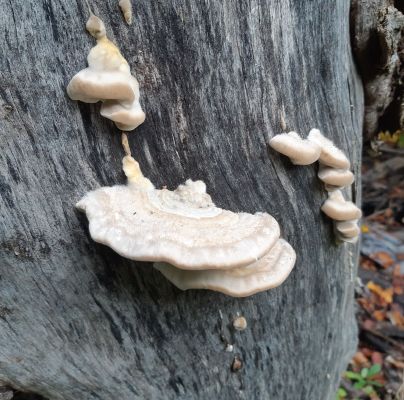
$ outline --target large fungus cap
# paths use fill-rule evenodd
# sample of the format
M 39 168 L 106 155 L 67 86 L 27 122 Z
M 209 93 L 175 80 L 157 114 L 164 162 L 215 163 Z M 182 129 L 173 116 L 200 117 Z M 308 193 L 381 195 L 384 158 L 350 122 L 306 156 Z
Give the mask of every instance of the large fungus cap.
M 309 133 L 308 140 L 320 146 L 321 150 L 319 161 L 323 164 L 331 167 L 343 169 L 350 169 L 350 163 L 348 159 L 344 153 L 339 149 L 335 146 L 333 142 L 322 135 L 318 129 L 312 129 Z
M 76 206 L 85 212 L 89 220 L 89 228 L 91 236 L 95 241 L 107 245 L 126 258 L 143 261 L 157 261 L 166 262 L 184 269 L 224 269 L 245 266 L 255 261 L 267 253 L 280 236 L 279 225 L 273 217 L 266 213 L 235 213 L 216 207 L 207 193 L 205 185 L 202 181 L 194 182 L 190 180 L 173 191 L 165 189 L 160 190 L 154 189 L 150 182 L 141 175 L 138 165 L 132 157 L 127 156 L 124 160 L 124 168 L 130 183 L 125 186 L 106 187 L 90 192 Z
M 362 213 L 360 209 L 356 205 L 350 201 L 346 201 L 343 196 L 342 192 L 339 190 L 334 191 L 336 192 L 329 193 L 328 198 L 324 203 L 320 209 L 329 217 L 337 221 L 344 221 L 358 219 L 361 217 Z
M 330 191 L 334 191 L 340 188 L 351 185 L 354 181 L 354 176 L 352 172 L 348 170 L 329 167 L 325 167 L 320 165 L 320 168 L 318 174 L 319 179 L 323 181 L 326 185 L 326 189 Z
M 289 157 L 292 163 L 296 165 L 308 165 L 318 160 L 321 151 L 320 147 L 316 144 L 312 142 L 302 138 L 295 132 L 289 132 L 276 135 L 269 142 L 270 146 L 280 153 Z
M 296 259 L 296 255 L 292 247 L 285 240 L 279 239 L 270 251 L 257 261 L 245 267 L 222 270 L 223 269 L 195 271 L 182 270 L 165 263 L 155 263 L 154 267 L 160 271 L 166 278 L 181 290 L 194 289 L 207 289 L 217 291 L 235 297 L 244 297 L 279 286 L 288 276 L 293 268 Z

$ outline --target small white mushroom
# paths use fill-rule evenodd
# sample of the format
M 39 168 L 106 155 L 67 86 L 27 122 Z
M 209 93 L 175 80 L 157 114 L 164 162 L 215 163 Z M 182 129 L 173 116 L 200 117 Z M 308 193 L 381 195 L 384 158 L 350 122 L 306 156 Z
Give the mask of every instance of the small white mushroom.
M 131 25 L 132 21 L 132 7 L 131 0 L 119 0 L 119 7 L 120 7 L 126 21 L 128 25 Z
M 283 239 L 279 239 L 270 251 L 257 261 L 245 267 L 240 268 L 207 270 L 197 271 L 183 270 L 165 263 L 155 263 L 154 267 L 160 271 L 165 277 L 181 290 L 196 289 L 207 289 L 217 291 L 235 297 L 244 297 L 279 286 L 289 275 L 295 263 L 296 255 L 292 247 Z
M 137 162 L 130 156 L 125 156 L 124 161 L 124 170 L 128 177 L 129 184 L 125 186 L 104 187 L 86 194 L 78 203 L 77 207 L 86 213 L 89 220 L 89 228 L 91 236 L 95 241 L 107 245 L 126 258 L 143 261 L 157 261 L 166 262 L 184 269 L 223 269 L 240 267 L 253 263 L 269 251 L 277 241 L 280 235 L 279 226 L 275 219 L 267 213 L 248 214 L 244 213 L 235 213 L 216 207 L 207 193 L 205 184 L 200 181 L 194 182 L 190 180 L 173 191 L 165 189 L 158 190 L 154 188 L 150 181 L 142 175 Z
M 326 167 L 320 164 L 318 175 L 319 179 L 323 181 L 325 185 L 327 191 L 334 191 L 343 187 L 351 185 L 354 181 L 354 176 L 352 172 L 348 170 L 329 167 Z
M 119 129 L 126 131 L 133 130 L 145 120 L 145 115 L 140 105 L 139 84 L 135 77 L 131 75 L 130 68 L 127 62 L 118 49 L 106 36 L 104 23 L 97 17 L 91 14 L 86 26 L 91 35 L 97 39 L 97 45 L 92 48 L 88 56 L 88 67 L 80 71 L 72 78 L 67 87 L 67 92 L 70 98 L 74 100 L 79 100 L 88 103 L 94 103 L 101 101 L 104 103 L 101 109 L 101 114 L 115 122 Z
M 323 164 L 331 167 L 343 169 L 350 169 L 350 163 L 345 154 L 341 150 L 336 147 L 332 141 L 324 137 L 318 129 L 312 129 L 309 133 L 308 140 L 318 145 L 321 149 L 321 153 L 319 157 L 319 161 Z
M 292 163 L 296 165 L 308 165 L 318 160 L 320 155 L 321 149 L 318 145 L 310 141 L 301 138 L 297 133 L 292 131 L 293 132 L 279 134 L 273 137 L 269 142 L 270 146 L 280 153 L 289 157 Z
M 339 221 L 344 221 L 358 219 L 361 217 L 362 213 L 360 209 L 356 205 L 350 201 L 346 201 L 343 196 L 342 192 L 339 190 L 337 190 L 328 194 L 328 199 L 324 203 L 321 208 L 321 209 L 326 215 L 334 220 Z

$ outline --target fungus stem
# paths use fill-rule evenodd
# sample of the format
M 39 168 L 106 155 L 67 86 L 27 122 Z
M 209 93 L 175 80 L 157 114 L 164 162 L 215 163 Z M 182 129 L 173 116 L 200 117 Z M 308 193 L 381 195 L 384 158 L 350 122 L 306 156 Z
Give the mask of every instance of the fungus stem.
M 131 151 L 129 146 L 127 134 L 124 132 L 122 132 L 121 139 L 123 148 L 127 156 L 131 156 Z

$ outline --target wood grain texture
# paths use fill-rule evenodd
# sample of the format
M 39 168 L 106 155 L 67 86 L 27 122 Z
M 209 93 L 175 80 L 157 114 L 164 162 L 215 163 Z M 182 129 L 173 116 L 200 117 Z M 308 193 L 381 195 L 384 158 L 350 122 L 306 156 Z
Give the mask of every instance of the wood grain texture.
M 334 244 L 332 225 L 319 211 L 325 196 L 314 166 L 298 167 L 268 148 L 268 139 L 279 132 L 282 112 L 288 128 L 304 133 L 317 126 L 349 154 L 358 181 L 347 193 L 359 202 L 360 166 L 363 93 L 352 62 L 349 40 L 349 0 L 266 0 L 232 1 L 194 0 L 134 1 L 134 23 L 129 27 L 124 23 L 116 0 L 91 0 L 94 10 L 104 21 L 111 38 L 118 43 L 139 79 L 146 122 L 129 137 L 132 149 L 147 176 L 158 186 L 173 188 L 187 178 L 204 179 L 216 204 L 234 211 L 267 211 L 279 220 L 283 235 L 297 250 L 298 261 L 289 279 L 279 288 L 241 300 L 206 291 L 180 292 L 147 264 L 134 263 L 93 242 L 88 235 L 86 218 L 74 209 L 74 204 L 87 190 L 122 182 L 120 136 L 111 122 L 99 116 L 99 106 L 72 102 L 64 90 L 74 73 L 86 66 L 86 55 L 94 42 L 83 30 L 88 15 L 83 1 L 63 0 L 0 0 L 0 36 L 3 40 L 0 67 L 0 187 L 2 196 L 0 238 L 0 382 L 11 387 L 42 394 L 50 399 L 295 399 L 333 399 L 341 373 L 355 348 L 356 328 L 354 320 L 353 291 L 358 253 L 356 246 Z M 248 329 L 235 332 L 231 324 L 238 312 L 247 318 Z M 244 363 L 238 373 L 230 370 L 236 353 Z M 234 353 L 224 352 L 224 339 L 234 344 Z

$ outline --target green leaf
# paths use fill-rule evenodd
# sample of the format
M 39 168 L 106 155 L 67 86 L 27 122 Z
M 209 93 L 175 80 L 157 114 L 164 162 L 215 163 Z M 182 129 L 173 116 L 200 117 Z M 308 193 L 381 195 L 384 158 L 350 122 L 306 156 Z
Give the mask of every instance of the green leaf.
M 337 392 L 337 399 L 345 398 L 347 395 L 348 394 L 344 388 L 340 387 Z
M 369 370 L 368 368 L 364 368 L 362 369 L 360 374 L 362 378 L 366 378 L 368 376 Z
M 375 391 L 373 387 L 368 385 L 369 386 L 365 386 L 363 389 L 363 392 L 368 395 L 375 393 Z
M 360 381 L 359 381 L 354 384 L 354 388 L 360 390 L 358 389 L 362 389 L 365 385 L 366 387 L 367 382 L 364 380 Z
M 367 377 L 371 377 L 378 374 L 381 370 L 381 365 L 379 364 L 376 364 L 372 365 L 368 372 L 368 373 Z
M 358 373 L 351 371 L 346 371 L 344 375 L 345 375 L 345 377 L 351 380 L 361 380 L 363 379 L 361 375 Z

